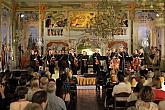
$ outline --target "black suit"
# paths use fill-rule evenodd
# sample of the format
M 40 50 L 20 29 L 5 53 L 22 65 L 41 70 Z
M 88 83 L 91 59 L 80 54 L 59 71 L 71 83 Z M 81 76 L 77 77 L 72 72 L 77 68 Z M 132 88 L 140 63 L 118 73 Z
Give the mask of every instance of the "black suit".
M 100 71 L 100 54 L 98 53 L 94 53 L 92 57 L 93 59 L 93 69 L 94 73 L 97 73 L 97 75 Z M 96 62 L 97 61 L 99 62 Z
M 81 59 L 81 74 L 88 73 L 88 64 L 89 56 L 87 55 L 83 55 Z

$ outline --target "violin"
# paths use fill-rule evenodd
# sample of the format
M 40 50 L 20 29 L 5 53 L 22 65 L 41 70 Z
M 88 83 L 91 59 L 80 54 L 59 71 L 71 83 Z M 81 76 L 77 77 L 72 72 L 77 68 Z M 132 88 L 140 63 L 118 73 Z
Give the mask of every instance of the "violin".
M 100 62 L 96 56 L 95 63 L 96 65 L 100 64 Z
M 76 58 L 74 58 L 74 65 L 77 66 L 78 66 L 78 59 Z

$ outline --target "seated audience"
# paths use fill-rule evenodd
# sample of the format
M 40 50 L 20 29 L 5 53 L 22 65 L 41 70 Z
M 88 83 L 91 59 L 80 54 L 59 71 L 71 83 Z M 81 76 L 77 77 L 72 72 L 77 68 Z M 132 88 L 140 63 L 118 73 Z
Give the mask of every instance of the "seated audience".
M 143 86 L 143 84 L 139 82 L 136 86 L 133 91 L 133 94 L 132 92 L 127 100 L 128 104 L 128 109 L 126 110 L 136 110 L 135 103 L 138 99 L 139 97 L 139 93 L 141 89 Z
M 6 105 L 5 98 L 5 93 L 4 95 L 5 86 L 1 84 L 0 85 L 0 110 L 4 110 L 5 108 L 5 103 Z
M 119 73 L 118 72 L 118 76 L 117 74 L 118 78 L 119 84 L 118 84 L 113 87 L 112 96 L 114 96 L 116 94 L 124 92 L 129 93 L 133 92 L 132 91 L 130 86 L 127 86 L 129 85 L 125 83 L 124 80 L 124 75 Z
M 147 74 L 147 78 L 144 83 L 143 85 L 146 86 L 152 86 L 152 82 L 153 74 L 155 74 L 151 72 Z
M 139 110 L 158 110 L 158 108 L 157 104 L 156 104 L 152 101 L 154 101 L 154 94 L 151 87 L 149 86 L 144 86 L 141 90 L 139 96 L 139 98 L 136 103 L 136 109 Z
M 47 86 L 49 81 L 47 77 L 41 77 L 40 82 L 40 89 L 47 90 Z
M 161 101 L 160 101 L 158 106 L 159 108 L 159 110 L 165 110 L 165 100 Z
M 155 101 L 165 100 L 165 91 L 163 90 L 162 89 L 162 85 L 160 79 L 161 78 L 156 78 L 153 83 L 153 88 L 152 88 L 154 93 L 155 99 Z
M 61 98 L 56 96 L 55 93 L 56 85 L 55 87 L 55 82 L 54 81 L 50 81 L 48 85 L 47 92 L 48 105 L 47 110 L 66 110 L 66 107 L 64 102 L 62 98 L 61 100 Z
M 35 78 L 33 78 L 30 82 L 30 87 L 27 94 L 27 100 L 30 101 L 32 100 L 32 97 L 34 93 L 40 90 L 39 85 L 39 80 Z
M 39 79 L 40 78 L 40 74 L 36 72 L 33 72 L 32 74 L 33 78 Z
M 46 91 L 39 91 L 35 92 L 32 98 L 32 103 L 36 103 L 40 105 L 41 105 L 42 109 L 42 110 L 46 110 L 47 104 L 48 104 L 47 95 Z
M 49 67 L 45 67 L 45 76 L 49 77 L 47 78 L 50 79 L 51 78 L 51 74 L 49 70 Z
M 133 101 L 137 101 L 139 96 L 139 93 L 141 89 L 143 86 L 141 83 L 138 83 L 135 88 L 134 87 L 133 94 L 132 92 L 127 100 L 129 102 Z
M 25 99 L 25 95 L 27 94 L 28 89 L 25 87 L 18 87 L 16 91 L 17 97 L 18 97 L 18 101 L 14 102 L 13 101 L 10 105 L 10 110 L 25 110 L 23 109 L 27 106 L 26 105 L 30 103 L 30 102 Z

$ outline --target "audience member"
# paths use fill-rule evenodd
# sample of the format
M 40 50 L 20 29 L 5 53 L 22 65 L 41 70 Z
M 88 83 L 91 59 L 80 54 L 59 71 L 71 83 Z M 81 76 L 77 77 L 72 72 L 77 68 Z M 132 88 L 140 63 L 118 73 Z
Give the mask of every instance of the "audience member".
M 45 76 L 48 77 L 49 80 L 51 78 L 51 74 L 49 70 L 49 67 L 45 67 Z
M 158 106 L 159 108 L 159 110 L 165 110 L 165 100 L 161 101 L 160 101 Z
M 35 92 L 32 98 L 32 103 L 36 103 L 41 105 L 42 109 L 45 110 L 47 106 L 48 102 L 47 98 L 47 94 L 46 91 L 38 91 L 36 92 Z
M 66 110 L 66 107 L 64 102 L 62 98 L 61 100 L 61 98 L 56 96 L 55 93 L 56 85 L 55 87 L 55 82 L 51 81 L 52 82 L 49 82 L 48 86 L 47 91 L 48 105 L 47 110 Z
M 141 83 L 138 83 L 135 88 L 134 87 L 133 94 L 132 92 L 127 100 L 129 102 L 138 100 L 139 96 L 139 93 L 141 89 L 143 86 Z
M 154 101 L 154 94 L 151 87 L 149 86 L 144 86 L 141 90 L 139 96 L 139 98 L 136 103 L 136 109 L 139 110 L 158 110 L 158 108 L 157 104 L 156 104 L 152 101 Z
M 10 110 L 24 110 L 24 109 L 28 103 L 31 103 L 28 101 L 26 101 L 25 96 L 27 93 L 28 89 L 25 87 L 18 87 L 16 91 L 17 97 L 18 97 L 18 101 L 14 102 L 13 101 L 10 105 Z
M 133 92 L 132 91 L 130 86 L 127 86 L 129 85 L 125 83 L 124 80 L 124 75 L 123 74 L 119 74 L 117 75 L 118 77 L 119 84 L 118 84 L 113 87 L 112 96 L 114 96 L 116 94 L 124 92 L 129 93 Z
M 40 82 L 40 89 L 47 90 L 47 86 L 49 81 L 47 77 L 41 77 Z
M 30 83 L 30 87 L 27 94 L 27 100 L 30 101 L 32 100 L 32 97 L 34 93 L 40 90 L 39 85 L 39 80 L 35 78 L 33 78 Z

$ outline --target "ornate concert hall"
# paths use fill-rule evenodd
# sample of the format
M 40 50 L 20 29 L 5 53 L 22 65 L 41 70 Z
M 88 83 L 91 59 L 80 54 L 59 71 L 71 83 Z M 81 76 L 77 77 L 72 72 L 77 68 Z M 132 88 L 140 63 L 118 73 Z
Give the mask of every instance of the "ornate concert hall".
M 0 110 L 119 110 L 165 110 L 165 59 L 165 0 L 0 0 L 0 83 Z

